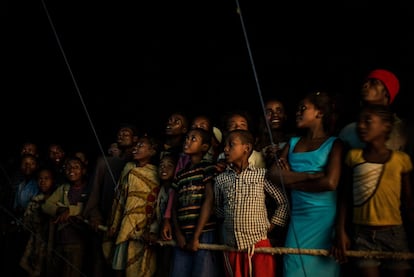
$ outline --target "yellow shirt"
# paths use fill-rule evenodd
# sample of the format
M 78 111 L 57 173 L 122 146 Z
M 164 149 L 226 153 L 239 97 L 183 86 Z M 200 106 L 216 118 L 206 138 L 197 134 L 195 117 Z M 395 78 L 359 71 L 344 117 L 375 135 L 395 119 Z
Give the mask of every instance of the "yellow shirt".
M 409 156 L 404 152 L 398 151 L 394 151 L 388 161 L 384 164 L 367 162 L 362 155 L 362 149 L 353 149 L 348 152 L 345 161 L 346 164 L 353 168 L 353 198 L 354 196 L 353 221 L 355 224 L 359 224 L 375 226 L 392 225 L 402 225 L 402 219 L 400 210 L 401 200 L 401 174 L 411 171 L 413 166 Z

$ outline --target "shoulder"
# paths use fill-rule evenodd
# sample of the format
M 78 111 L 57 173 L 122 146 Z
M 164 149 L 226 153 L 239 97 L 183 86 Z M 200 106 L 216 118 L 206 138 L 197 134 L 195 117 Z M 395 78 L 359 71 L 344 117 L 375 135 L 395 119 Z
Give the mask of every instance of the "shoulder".
M 334 136 L 335 137 L 330 137 L 331 141 L 332 139 L 333 147 L 338 147 L 343 148 L 344 146 L 344 141 L 342 140 L 338 137 Z
M 345 154 L 345 163 L 349 166 L 351 166 L 356 163 L 360 163 L 364 161 L 363 156 L 362 158 L 363 149 L 357 148 L 356 148 L 348 150 Z
M 413 165 L 412 164 L 411 157 L 406 152 L 397 150 L 394 150 L 393 153 L 392 159 L 400 161 L 401 164 L 405 165 L 408 169 L 409 170 L 411 170 Z
M 347 137 L 350 134 L 348 133 L 352 133 L 356 131 L 356 122 L 351 122 L 344 126 L 339 132 L 338 137 L 343 139 Z

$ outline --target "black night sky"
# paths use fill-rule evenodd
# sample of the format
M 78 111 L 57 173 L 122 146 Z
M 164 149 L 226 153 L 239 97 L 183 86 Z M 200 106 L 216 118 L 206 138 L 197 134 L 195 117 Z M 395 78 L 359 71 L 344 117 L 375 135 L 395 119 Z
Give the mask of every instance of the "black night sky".
M 356 112 L 360 82 L 369 70 L 379 67 L 390 69 L 400 78 L 401 90 L 395 102 L 395 109 L 404 117 L 409 116 L 410 104 L 407 100 L 414 88 L 411 81 L 414 75 L 413 17 L 408 6 L 366 4 L 345 2 L 336 6 L 309 2 L 305 5 L 296 2 L 282 5 L 280 1 L 232 1 L 222 0 L 200 1 L 120 1 L 34 0 L 28 1 L 5 0 L 1 9 L 5 24 L 2 57 L 2 134 L 8 154 L 15 153 L 23 140 L 33 139 L 45 144 L 51 141 L 60 141 L 66 144 L 85 146 L 94 153 L 100 152 L 97 137 L 105 148 L 114 138 L 116 127 L 120 122 L 133 122 L 154 132 L 162 130 L 164 122 L 170 113 L 182 109 L 192 115 L 205 112 L 216 119 L 226 111 L 236 108 L 248 109 L 257 116 L 262 115 L 259 93 L 264 97 L 277 95 L 293 108 L 303 93 L 313 89 L 326 89 L 339 96 L 345 115 Z M 242 16 L 236 11 L 239 2 Z

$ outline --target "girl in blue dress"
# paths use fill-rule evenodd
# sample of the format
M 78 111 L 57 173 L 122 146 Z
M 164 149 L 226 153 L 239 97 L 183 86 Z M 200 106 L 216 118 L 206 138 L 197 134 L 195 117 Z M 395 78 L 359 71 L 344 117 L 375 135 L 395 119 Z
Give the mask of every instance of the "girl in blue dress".
M 330 250 L 334 233 L 337 197 L 336 193 L 339 182 L 342 164 L 343 143 L 338 139 L 330 134 L 333 126 L 334 113 L 332 99 L 326 92 L 311 92 L 301 101 L 296 112 L 296 125 L 300 131 L 304 131 L 303 135 L 292 137 L 283 149 L 279 160 L 270 168 L 269 177 L 275 184 L 283 185 L 289 190 L 291 201 L 291 216 L 285 246 L 289 248 L 312 249 L 321 249 Z M 340 276 L 340 265 L 331 257 L 319 255 L 290 254 L 283 256 L 284 277 Z

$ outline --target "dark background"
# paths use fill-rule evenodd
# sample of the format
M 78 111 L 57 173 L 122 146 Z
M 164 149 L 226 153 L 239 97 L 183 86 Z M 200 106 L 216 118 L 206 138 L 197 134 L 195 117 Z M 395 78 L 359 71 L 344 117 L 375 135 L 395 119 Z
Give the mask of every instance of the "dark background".
M 7 0 L 2 2 L 1 11 L 5 29 L 2 45 L 1 119 L 4 156 L 15 155 L 24 140 L 34 139 L 44 146 L 53 141 L 63 142 L 68 148 L 85 148 L 93 155 L 100 153 L 100 144 L 105 149 L 115 138 L 116 128 L 120 122 L 132 122 L 154 133 L 160 133 L 168 116 L 175 110 L 184 110 L 190 115 L 207 113 L 217 121 L 224 112 L 237 108 L 250 110 L 256 117 L 263 116 L 260 97 L 277 96 L 286 102 L 291 111 L 303 93 L 316 89 L 326 89 L 338 97 L 343 119 L 351 119 L 358 108 L 358 93 L 362 80 L 369 70 L 379 67 L 393 71 L 400 79 L 401 89 L 393 107 L 403 117 L 408 117 L 410 113 L 414 57 L 413 46 L 413 18 L 409 5 L 350 2 L 329 4 L 315 2 L 280 4 L 285 1 L 228 1 L 224 0 L 194 1 L 91 1 L 84 0 L 32 1 Z M 237 12 L 237 2 L 240 6 L 242 17 Z

